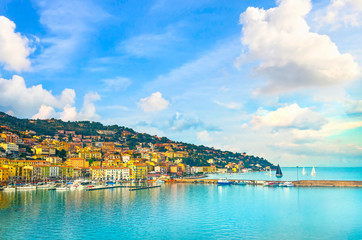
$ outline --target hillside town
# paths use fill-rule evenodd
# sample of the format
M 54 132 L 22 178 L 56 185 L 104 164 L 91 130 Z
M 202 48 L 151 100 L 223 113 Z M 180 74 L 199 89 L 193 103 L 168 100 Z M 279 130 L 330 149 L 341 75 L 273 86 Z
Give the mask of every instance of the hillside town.
M 59 129 L 51 135 L 42 135 L 31 129 L 21 130 L 2 125 L 0 129 L 0 182 L 18 182 L 43 181 L 61 179 L 90 179 L 100 181 L 135 181 L 160 178 L 162 176 L 173 177 L 171 178 L 197 176 L 209 173 L 230 173 L 265 170 L 273 166 L 265 160 L 255 164 L 249 162 L 255 157 L 250 157 L 246 153 L 234 155 L 229 152 L 225 152 L 206 147 L 174 142 L 167 139 L 135 132 L 131 130 L 96 130 L 94 134 L 87 135 L 79 133 L 73 130 Z M 48 123 L 55 120 L 40 120 Z M 227 162 L 225 155 L 229 160 Z

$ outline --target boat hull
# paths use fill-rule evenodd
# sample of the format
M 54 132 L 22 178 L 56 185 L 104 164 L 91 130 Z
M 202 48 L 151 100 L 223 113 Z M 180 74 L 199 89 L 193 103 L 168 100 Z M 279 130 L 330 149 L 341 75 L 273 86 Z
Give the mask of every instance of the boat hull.
M 221 185 L 230 185 L 233 183 L 231 182 L 219 182 L 216 184 Z

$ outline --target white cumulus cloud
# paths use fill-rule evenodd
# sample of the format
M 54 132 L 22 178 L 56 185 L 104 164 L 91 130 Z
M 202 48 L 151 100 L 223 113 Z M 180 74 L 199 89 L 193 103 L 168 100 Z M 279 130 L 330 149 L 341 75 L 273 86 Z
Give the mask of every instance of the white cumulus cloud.
M 309 108 L 301 108 L 296 104 L 292 104 L 287 106 L 279 108 L 274 111 L 267 112 L 263 115 L 257 115 L 253 116 L 251 122 L 256 130 L 262 127 L 283 128 L 308 129 L 319 129 L 328 122 L 323 116 L 318 113 L 313 111 Z
M 26 37 L 21 35 L 20 33 L 16 33 L 15 30 L 16 26 L 14 22 L 3 16 L 0 16 L 0 64 L 4 66 L 6 70 L 13 70 L 17 71 L 28 70 L 31 64 L 28 58 L 32 50 L 29 46 L 29 41 Z
M 144 112 L 154 112 L 166 109 L 168 107 L 169 103 L 166 99 L 163 98 L 161 93 L 159 92 L 154 92 L 156 93 L 152 93 L 151 96 L 144 98 L 140 99 L 139 103 Z
M 88 120 L 96 120 L 101 117 L 96 113 L 96 108 L 93 102 L 100 100 L 100 96 L 96 93 L 90 92 L 84 96 L 83 104 L 82 108 L 78 113 L 76 107 L 70 104 L 66 104 L 62 109 L 64 111 L 56 111 L 54 107 L 45 105 L 45 104 L 41 105 L 38 111 L 31 119 L 41 119 L 58 118 L 64 121 Z
M 342 24 L 345 26 L 352 26 L 356 27 L 361 26 L 362 22 L 362 0 L 332 0 L 331 2 L 324 12 L 322 16 L 317 17 L 317 21 L 323 24 L 333 25 L 333 28 L 339 28 Z
M 55 109 L 53 107 L 49 106 L 43 104 L 39 109 L 38 113 L 37 113 L 31 118 L 34 119 L 47 119 L 51 118 L 55 116 Z
M 75 91 L 72 89 L 64 89 L 60 96 L 54 96 L 51 91 L 45 90 L 41 84 L 29 87 L 27 87 L 24 79 L 20 76 L 14 75 L 12 79 L 8 79 L 0 78 L 0 87 L 1 91 L 0 98 L 0 106 L 4 107 L 9 108 L 21 116 L 26 116 L 34 113 L 43 105 L 61 108 L 68 104 L 73 104 L 75 97 Z
M 273 8 L 266 10 L 253 7 L 249 7 L 240 17 L 240 22 L 243 26 L 241 40 L 243 45 L 248 47 L 248 53 L 240 56 L 235 63 L 240 66 L 244 61 L 251 60 L 261 61 L 256 68 L 256 72 L 267 78 L 268 82 L 261 90 L 262 93 L 272 94 L 291 91 L 301 88 L 308 87 L 328 86 L 352 80 L 356 78 L 360 73 L 358 64 L 354 60 L 351 54 L 347 53 L 340 53 L 335 43 L 326 35 L 311 32 L 310 28 L 304 17 L 311 11 L 311 4 L 309 0 L 281 0 L 278 7 Z

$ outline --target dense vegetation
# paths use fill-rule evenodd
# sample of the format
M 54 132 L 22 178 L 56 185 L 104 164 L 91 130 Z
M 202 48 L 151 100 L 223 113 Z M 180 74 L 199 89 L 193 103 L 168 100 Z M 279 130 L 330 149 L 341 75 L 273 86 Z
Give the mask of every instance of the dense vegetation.
M 136 146 L 141 145 L 145 147 L 149 147 L 149 143 L 156 144 L 169 143 L 174 145 L 174 151 L 183 151 L 188 153 L 188 157 L 183 157 L 183 162 L 192 166 L 205 166 L 210 165 L 206 160 L 213 159 L 217 167 L 223 167 L 230 162 L 238 163 L 242 161 L 245 167 L 255 168 L 256 163 L 264 167 L 269 166 L 273 167 L 273 165 L 266 160 L 259 157 L 227 151 L 223 151 L 201 145 L 201 146 L 179 142 L 174 142 L 165 137 L 159 137 L 136 132 L 132 129 L 116 125 L 106 126 L 98 122 L 82 121 L 66 122 L 57 119 L 39 120 L 20 119 L 15 117 L 10 116 L 0 111 L 0 126 L 6 126 L 17 131 L 21 131 L 30 130 L 35 131 L 37 135 L 45 135 L 52 136 L 56 135 L 58 130 L 74 131 L 78 134 L 85 136 L 101 136 L 103 141 L 117 142 L 123 147 L 127 147 L 131 150 L 136 149 Z M 97 133 L 97 130 L 110 130 L 116 133 L 107 136 Z M 163 146 L 156 148 L 156 150 L 160 152 L 165 152 L 168 150 Z

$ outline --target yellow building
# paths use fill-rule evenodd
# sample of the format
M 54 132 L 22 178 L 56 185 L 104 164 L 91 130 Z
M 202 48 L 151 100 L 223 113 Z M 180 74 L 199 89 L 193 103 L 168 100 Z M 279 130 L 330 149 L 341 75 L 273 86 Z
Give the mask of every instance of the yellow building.
M 94 159 L 102 159 L 102 153 L 100 152 L 79 152 L 79 158 L 83 158 L 87 160 Z
M 99 180 L 104 179 L 104 173 L 105 173 L 103 168 L 97 166 L 95 167 L 91 167 L 91 171 L 92 179 L 95 180 Z
M 3 167 L 8 169 L 9 171 L 9 177 L 22 177 L 23 175 L 23 166 L 11 165 L 3 165 Z
M 33 147 L 33 153 L 34 151 L 36 155 L 55 155 L 56 153 L 56 149 L 51 147 L 43 146 L 37 146 Z
M 3 181 L 8 181 L 10 176 L 9 169 L 4 167 L 0 167 L 0 182 Z
M 93 161 L 91 164 L 92 167 L 100 167 L 102 164 L 102 162 L 100 161 Z
M 130 166 L 131 172 L 130 180 L 131 179 L 137 180 L 142 179 L 147 179 L 148 169 L 146 164 L 134 164 Z
M 69 158 L 68 160 L 67 158 L 66 164 L 69 166 L 71 166 L 75 168 L 80 168 L 89 167 L 89 162 L 87 161 L 83 158 Z
M 73 178 L 74 168 L 75 167 L 69 166 L 59 166 L 59 176 L 63 178 Z

